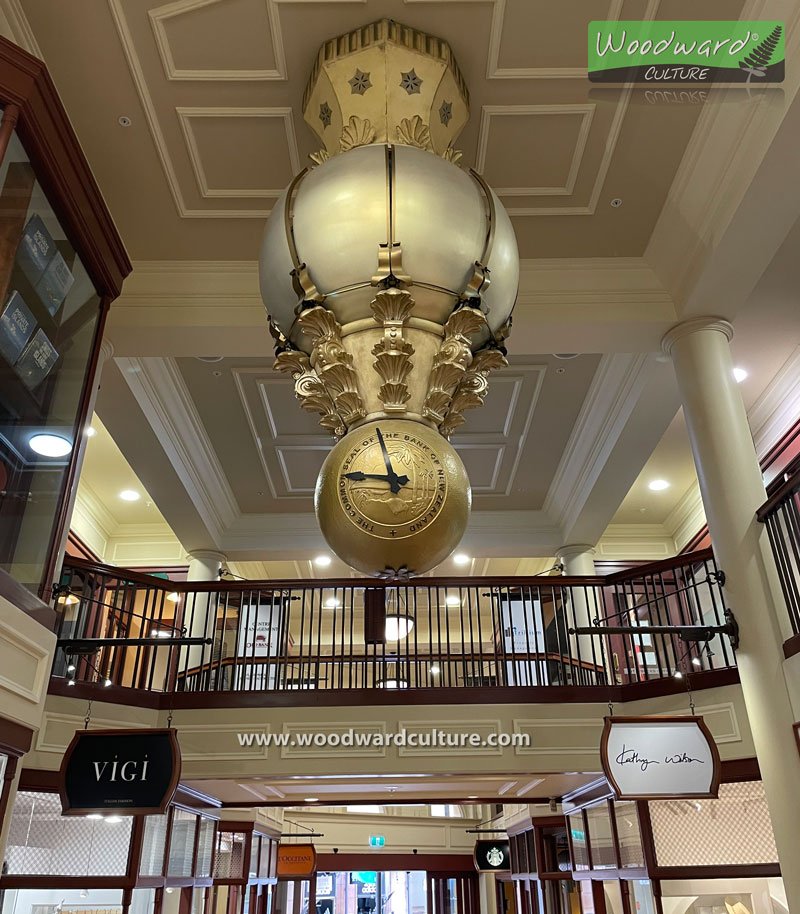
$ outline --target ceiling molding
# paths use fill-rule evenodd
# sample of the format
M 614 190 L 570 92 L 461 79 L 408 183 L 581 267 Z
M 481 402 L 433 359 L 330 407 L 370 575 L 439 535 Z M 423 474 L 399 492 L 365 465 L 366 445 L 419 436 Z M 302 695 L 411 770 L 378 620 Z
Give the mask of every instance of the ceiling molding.
M 480 174 L 484 174 L 492 117 L 531 116 L 581 115 L 581 121 L 576 138 L 576 142 L 566 180 L 563 186 L 543 187 L 492 187 L 498 197 L 556 195 L 572 195 L 583 158 L 592 121 L 596 108 L 595 104 L 562 104 L 558 105 L 482 105 L 477 144 L 477 151 L 474 169 Z
M 762 458 L 800 418 L 800 346 L 797 346 L 749 410 L 748 417 L 758 457 Z
M 170 81 L 191 80 L 211 80 L 223 82 L 242 80 L 251 81 L 274 80 L 287 80 L 287 71 L 284 48 L 278 12 L 274 0 L 265 0 L 264 4 L 270 27 L 271 45 L 277 67 L 270 69 L 181 69 L 176 66 L 172 53 L 168 35 L 164 23 L 169 19 L 188 14 L 197 9 L 220 2 L 220 0 L 179 0 L 151 10 L 148 13 L 153 29 L 158 50 L 167 77 Z
M 606 559 L 658 560 L 671 557 L 678 553 L 675 541 L 663 524 L 610 524 L 597 544 L 595 560 Z
M 618 354 L 603 356 L 544 502 L 544 509 L 557 524 L 567 530 L 574 525 L 641 394 L 653 357 L 646 354 Z
M 765 92 L 754 96 L 744 96 L 745 89 L 712 89 L 710 98 L 731 99 L 731 103 L 704 104 L 645 252 L 645 258 L 662 278 L 682 313 L 708 313 L 708 303 L 705 291 L 699 289 L 699 280 L 732 222 L 776 138 L 800 85 L 800 71 L 790 67 L 778 93 Z M 800 51 L 800 6 L 775 0 L 751 0 L 740 15 L 748 19 L 778 19 L 785 22 L 786 59 L 795 59 Z M 716 314 L 724 303 L 735 312 L 741 302 L 726 303 L 726 295 L 717 289 Z M 761 275 L 760 257 L 752 256 L 753 270 Z M 734 106 L 732 92 L 742 92 L 742 103 Z M 751 289 L 737 282 L 742 299 Z M 774 200 L 763 199 L 764 206 L 773 209 Z
M 703 504 L 698 481 L 694 481 L 669 514 L 664 521 L 664 526 L 675 542 L 676 551 L 680 551 L 702 528 L 706 522 Z
M 43 59 L 43 53 L 38 43 L 22 6 L 21 0 L 0 0 L 0 22 L 2 26 L 2 34 L 39 59 Z
M 209 187 L 195 133 L 191 121 L 196 118 L 281 118 L 285 131 L 290 163 L 293 175 L 301 170 L 300 160 L 291 107 L 264 107 L 256 108 L 234 107 L 175 107 L 184 137 L 190 161 L 201 196 L 206 199 L 215 198 L 265 198 L 278 199 L 284 188 L 213 188 Z
M 214 537 L 216 547 L 221 548 L 219 540 L 239 515 L 239 508 L 174 359 L 148 358 L 116 358 L 120 370 L 196 509 Z

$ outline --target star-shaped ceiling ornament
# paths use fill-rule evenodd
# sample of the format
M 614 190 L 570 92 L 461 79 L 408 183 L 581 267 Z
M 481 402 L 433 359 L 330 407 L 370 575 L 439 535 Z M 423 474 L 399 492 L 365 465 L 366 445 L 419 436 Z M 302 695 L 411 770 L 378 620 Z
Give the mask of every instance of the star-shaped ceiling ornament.
M 449 121 L 452 117 L 452 103 L 444 100 L 439 110 L 440 120 L 443 125 L 447 126 Z
M 353 77 L 348 81 L 351 87 L 352 94 L 364 95 L 365 93 L 372 85 L 369 72 L 364 72 L 357 68 Z
M 319 116 L 324 128 L 331 125 L 332 110 L 327 102 L 323 102 L 320 106 Z
M 408 94 L 419 94 L 422 82 L 421 78 L 417 76 L 413 68 L 407 72 L 401 72 L 401 87 L 405 89 Z

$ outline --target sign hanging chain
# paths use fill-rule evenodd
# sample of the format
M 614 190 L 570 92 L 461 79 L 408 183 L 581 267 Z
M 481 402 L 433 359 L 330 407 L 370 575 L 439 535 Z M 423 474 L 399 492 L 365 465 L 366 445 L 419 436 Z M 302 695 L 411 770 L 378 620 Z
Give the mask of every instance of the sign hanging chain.
M 84 720 L 84 729 L 88 730 L 89 725 L 91 718 L 91 713 L 92 709 L 93 699 L 89 699 L 88 702 L 86 714 Z

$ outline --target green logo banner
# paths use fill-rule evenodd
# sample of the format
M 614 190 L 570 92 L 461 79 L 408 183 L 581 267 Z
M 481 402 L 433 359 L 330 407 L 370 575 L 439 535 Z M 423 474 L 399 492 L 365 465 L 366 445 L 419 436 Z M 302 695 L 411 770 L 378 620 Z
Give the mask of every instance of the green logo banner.
M 591 21 L 588 28 L 588 76 L 592 82 L 695 83 L 723 82 L 763 84 L 783 81 L 785 60 L 785 26 L 779 21 Z

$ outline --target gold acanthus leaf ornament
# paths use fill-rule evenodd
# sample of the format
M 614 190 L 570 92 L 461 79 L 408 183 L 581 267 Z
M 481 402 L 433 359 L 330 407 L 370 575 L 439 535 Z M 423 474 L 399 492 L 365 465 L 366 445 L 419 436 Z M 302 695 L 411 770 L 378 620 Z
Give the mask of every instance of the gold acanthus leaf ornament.
M 444 420 L 439 427 L 440 433 L 448 438 L 456 428 L 466 422 L 463 414 L 464 410 L 481 406 L 488 391 L 488 375 L 492 371 L 507 367 L 508 361 L 500 349 L 494 347 L 481 349 L 473 355 L 472 363 L 462 378 L 457 387 Z
M 310 364 L 309 356 L 300 350 L 288 349 L 279 353 L 274 364 L 275 370 L 290 374 L 295 382 L 295 393 L 303 409 L 321 414 L 320 425 L 328 430 L 335 437 L 342 437 L 346 431 L 345 425 L 324 385 Z
M 372 354 L 377 357 L 373 366 L 384 382 L 377 393 L 387 414 L 394 415 L 405 413 L 410 395 L 406 381 L 413 367 L 410 357 L 414 352 L 414 348 L 403 336 L 403 326 L 408 319 L 415 304 L 414 300 L 408 292 L 394 287 L 378 292 L 371 305 L 375 321 L 383 326 L 384 336 L 372 349 Z
M 357 147 L 371 144 L 374 140 L 376 135 L 376 131 L 369 120 L 360 118 L 356 116 L 351 116 L 347 125 L 343 128 L 339 143 L 340 149 L 343 152 L 351 149 Z
M 400 144 L 407 145 L 427 150 L 432 150 L 432 145 L 429 127 L 423 121 L 420 115 L 415 115 L 411 118 L 404 118 L 396 128 L 397 140 Z
M 312 340 L 311 363 L 317 375 L 323 383 L 334 404 L 347 426 L 364 417 L 366 413 L 357 386 L 357 374 L 353 367 L 353 356 L 343 348 L 341 337 L 341 327 L 332 312 L 320 305 L 300 311 L 297 321 L 300 327 Z
M 457 165 L 463 157 L 463 152 L 450 145 L 446 148 L 442 154 L 442 158 L 452 163 Z
M 468 305 L 462 305 L 453 312 L 445 325 L 444 338 L 434 358 L 426 398 L 423 405 L 423 415 L 440 425 L 444 419 L 453 396 L 466 371 L 472 363 L 471 338 L 484 324 L 485 320 L 481 311 Z
M 308 157 L 315 165 L 321 165 L 331 157 L 325 148 L 322 148 L 316 152 L 310 153 Z

